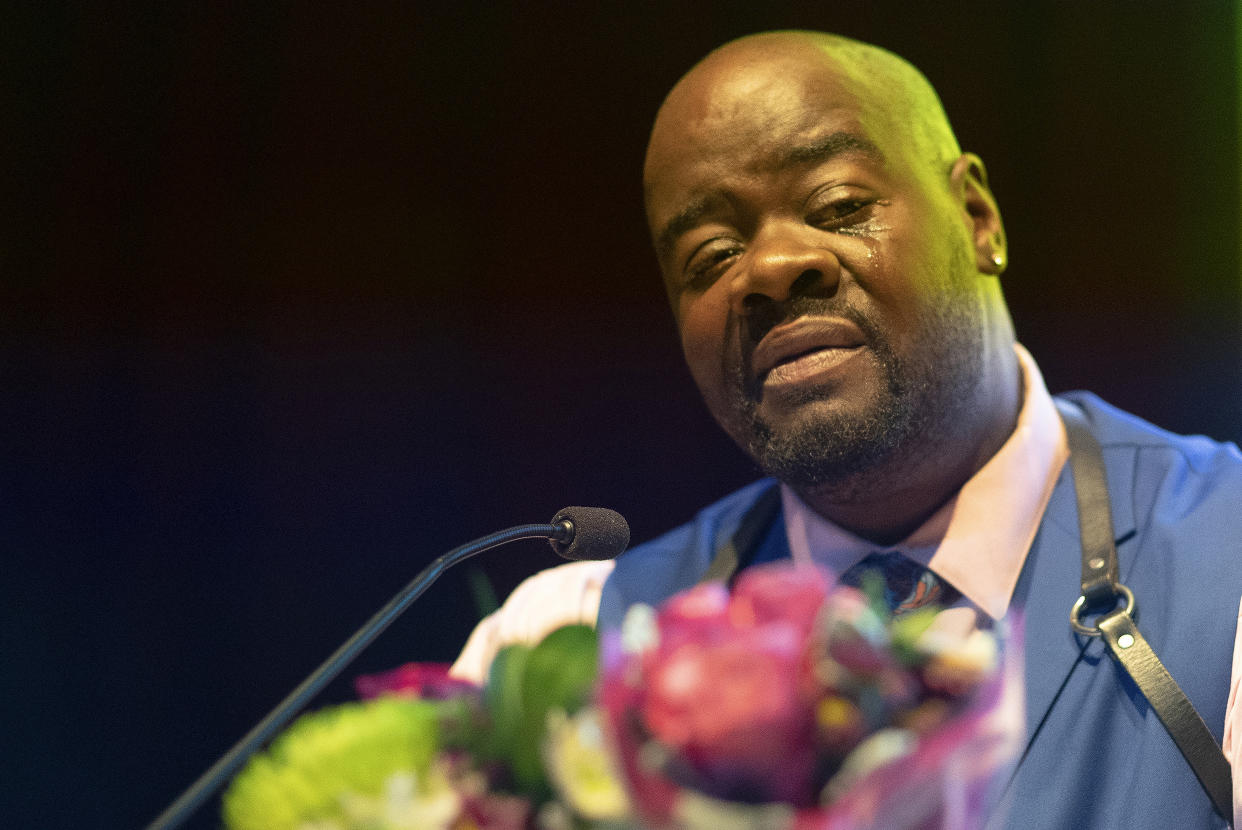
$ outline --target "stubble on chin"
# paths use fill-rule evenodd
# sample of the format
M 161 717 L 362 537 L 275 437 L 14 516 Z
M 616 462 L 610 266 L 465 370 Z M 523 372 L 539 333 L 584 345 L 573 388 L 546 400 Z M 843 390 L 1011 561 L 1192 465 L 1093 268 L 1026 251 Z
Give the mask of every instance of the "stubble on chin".
M 814 405 L 831 392 L 809 388 L 800 400 L 789 402 L 793 409 L 802 409 L 805 415 L 788 418 L 778 426 L 765 420 L 759 412 L 760 389 L 748 390 L 740 372 L 731 386 L 733 410 L 741 419 L 735 438 L 765 473 L 784 482 L 800 492 L 843 504 L 863 501 L 900 482 L 895 479 L 937 453 L 947 425 L 968 414 L 958 410 L 972 398 L 970 388 L 980 373 L 977 329 L 958 306 L 955 313 L 950 305 L 933 327 L 950 346 L 940 353 L 904 360 L 897 355 L 882 331 L 863 315 L 849 315 L 864 330 L 879 373 L 872 398 L 854 411 L 839 409 L 826 412 Z
M 910 396 L 902 386 L 900 378 L 881 361 L 883 380 L 876 398 L 861 412 L 814 412 L 818 398 L 812 390 L 799 401 L 789 401 L 791 407 L 808 409 L 806 417 L 793 417 L 778 428 L 758 414 L 754 399 L 738 400 L 746 415 L 746 450 L 764 472 L 801 491 L 809 491 L 832 497 L 832 501 L 852 501 L 869 488 L 867 482 L 875 471 L 885 467 L 894 452 L 922 427 L 918 413 L 910 404 Z

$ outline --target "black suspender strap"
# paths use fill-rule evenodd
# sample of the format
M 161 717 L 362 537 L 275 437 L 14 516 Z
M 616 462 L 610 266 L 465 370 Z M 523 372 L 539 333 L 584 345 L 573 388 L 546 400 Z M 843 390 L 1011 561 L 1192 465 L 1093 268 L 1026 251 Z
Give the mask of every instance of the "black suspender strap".
M 1102 637 L 1110 652 L 1139 688 L 1198 778 L 1219 816 L 1232 823 L 1232 785 L 1230 765 L 1204 721 L 1138 630 L 1135 623 L 1136 602 L 1133 593 L 1120 582 L 1102 452 L 1082 413 L 1074 405 L 1057 401 L 1068 434 L 1071 464 L 1078 506 L 1082 546 L 1082 594 L 1074 604 L 1069 618 L 1077 634 Z M 1086 614 L 1099 614 L 1095 627 L 1083 623 Z

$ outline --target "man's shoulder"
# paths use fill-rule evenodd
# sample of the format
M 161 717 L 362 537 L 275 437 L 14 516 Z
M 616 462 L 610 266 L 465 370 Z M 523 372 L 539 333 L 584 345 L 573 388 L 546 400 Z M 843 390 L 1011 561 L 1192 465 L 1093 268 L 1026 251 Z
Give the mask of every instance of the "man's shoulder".
M 627 609 L 637 603 L 656 606 L 679 591 L 732 570 L 744 555 L 754 550 L 755 544 L 771 536 L 772 521 L 779 512 L 779 491 L 775 480 L 763 478 L 701 509 L 691 521 L 627 552 L 620 557 L 602 593 L 598 623 L 605 630 L 620 626 Z
M 1126 528 L 1139 528 L 1143 537 L 1163 546 L 1200 543 L 1204 539 L 1222 540 L 1242 532 L 1242 455 L 1236 445 L 1199 435 L 1181 435 L 1161 428 L 1113 406 L 1088 393 L 1075 392 L 1064 396 L 1082 408 L 1104 454 L 1109 490 L 1113 500 L 1114 523 L 1120 533 Z
M 1082 408 L 1097 439 L 1105 449 L 1131 448 L 1140 451 L 1168 452 L 1181 458 L 1194 470 L 1204 472 L 1217 468 L 1242 474 L 1242 454 L 1236 444 L 1220 441 L 1201 435 L 1183 435 L 1164 429 L 1104 401 L 1091 392 L 1075 391 L 1056 396 L 1072 402 Z
M 749 511 L 762 499 L 778 487 L 778 482 L 771 478 L 763 478 L 747 485 L 700 509 L 689 521 L 674 528 L 627 551 L 623 556 L 624 560 L 632 561 L 665 556 L 669 553 L 696 550 L 708 556 L 718 547 L 721 539 L 734 533 Z

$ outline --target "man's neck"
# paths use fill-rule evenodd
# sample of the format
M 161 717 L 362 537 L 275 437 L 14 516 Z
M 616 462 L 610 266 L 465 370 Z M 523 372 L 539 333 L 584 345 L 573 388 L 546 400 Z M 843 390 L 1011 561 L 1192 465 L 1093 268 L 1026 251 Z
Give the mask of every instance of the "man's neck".
M 961 487 L 997 453 L 1015 429 L 1023 400 L 1023 381 L 1021 369 L 1010 347 L 1007 361 L 993 360 L 990 387 L 994 392 L 977 411 L 983 415 L 969 420 L 969 429 L 952 429 L 963 425 L 961 419 L 912 440 L 910 446 L 897 448 L 886 463 L 851 477 L 850 481 L 796 490 L 804 502 L 827 520 L 880 546 L 891 546 L 905 539 L 957 494 Z

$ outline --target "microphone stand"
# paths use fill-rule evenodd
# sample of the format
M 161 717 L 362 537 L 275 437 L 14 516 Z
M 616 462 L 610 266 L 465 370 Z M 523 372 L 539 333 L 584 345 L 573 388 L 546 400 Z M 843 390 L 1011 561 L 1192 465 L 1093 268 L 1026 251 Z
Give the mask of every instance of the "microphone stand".
M 208 798 L 256 751 L 278 732 L 364 649 L 438 579 L 447 568 L 489 549 L 509 542 L 530 538 L 543 538 L 567 544 L 574 536 L 574 523 L 565 519 L 553 524 L 532 524 L 516 526 L 472 541 L 441 556 L 429 565 L 339 648 L 150 824 L 146 830 L 169 830 L 179 826 Z

